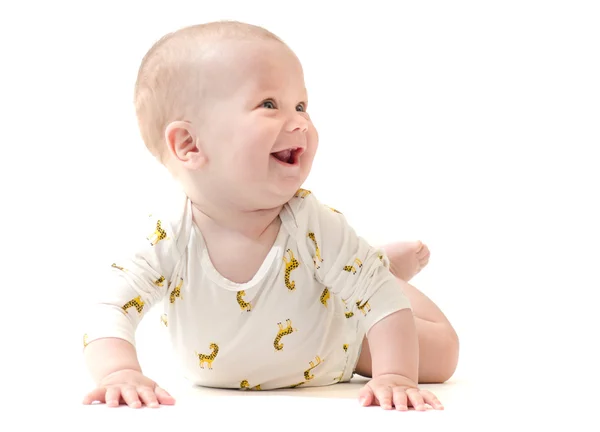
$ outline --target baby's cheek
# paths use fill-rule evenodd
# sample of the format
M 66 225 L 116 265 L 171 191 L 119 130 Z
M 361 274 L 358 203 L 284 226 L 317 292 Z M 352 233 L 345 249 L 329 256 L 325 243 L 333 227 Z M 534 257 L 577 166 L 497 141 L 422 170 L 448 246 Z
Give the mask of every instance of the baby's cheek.
M 232 174 L 239 182 L 251 182 L 252 180 L 264 177 L 264 173 L 266 169 L 264 161 L 255 154 L 248 154 L 246 157 L 239 159 L 235 167 L 231 167 Z
M 319 137 L 317 129 L 311 124 L 308 130 L 308 145 L 315 148 L 315 150 L 318 146 Z

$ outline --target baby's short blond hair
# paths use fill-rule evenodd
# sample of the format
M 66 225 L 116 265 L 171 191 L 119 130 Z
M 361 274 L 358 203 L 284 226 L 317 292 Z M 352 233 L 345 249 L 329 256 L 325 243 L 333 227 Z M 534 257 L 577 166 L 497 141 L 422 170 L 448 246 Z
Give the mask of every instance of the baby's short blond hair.
M 140 65 L 134 91 L 134 105 L 141 136 L 147 148 L 161 163 L 165 164 L 166 147 L 164 133 L 166 126 L 172 121 L 185 120 L 189 107 L 183 102 L 189 99 L 189 94 L 200 90 L 193 85 L 199 80 L 190 80 L 190 71 L 196 71 L 202 66 L 198 63 L 203 53 L 217 42 L 228 39 L 251 40 L 275 40 L 283 43 L 280 38 L 262 27 L 236 21 L 218 21 L 185 27 L 164 36 L 155 43 L 145 55 Z

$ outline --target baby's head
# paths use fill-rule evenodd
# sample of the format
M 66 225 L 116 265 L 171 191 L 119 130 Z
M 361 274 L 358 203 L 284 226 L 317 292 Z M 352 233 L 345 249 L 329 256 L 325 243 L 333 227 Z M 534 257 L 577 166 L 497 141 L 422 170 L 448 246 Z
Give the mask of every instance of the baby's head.
M 135 107 L 142 138 L 153 155 L 170 170 L 193 201 L 209 201 L 213 204 L 235 205 L 246 210 L 253 210 L 276 207 L 289 200 L 308 176 L 318 144 L 318 135 L 307 113 L 307 97 L 302 67 L 294 53 L 277 37 L 263 28 L 238 22 L 216 22 L 184 28 L 165 36 L 152 47 L 142 61 L 135 88 Z

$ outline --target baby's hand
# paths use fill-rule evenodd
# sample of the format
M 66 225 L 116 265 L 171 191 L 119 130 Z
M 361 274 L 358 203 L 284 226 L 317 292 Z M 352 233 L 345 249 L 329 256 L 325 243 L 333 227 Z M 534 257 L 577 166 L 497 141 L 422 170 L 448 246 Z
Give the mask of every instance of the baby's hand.
M 421 390 L 412 380 L 400 375 L 386 374 L 388 375 L 382 375 L 369 381 L 360 391 L 359 398 L 361 405 L 368 406 L 376 404 L 380 405 L 384 409 L 392 409 L 392 405 L 398 410 L 404 411 L 408 409 L 408 402 L 417 410 L 423 411 L 427 409 L 425 404 L 429 404 L 435 409 L 443 409 L 442 405 L 437 398 L 437 397 L 427 390 Z
M 139 371 L 126 369 L 114 372 L 108 375 L 99 383 L 98 387 L 86 395 L 83 401 L 84 404 L 90 404 L 96 401 L 104 403 L 111 407 L 119 406 L 121 401 L 133 408 L 140 408 L 144 404 L 149 407 L 157 407 L 161 404 L 168 405 L 174 405 L 175 399 L 153 381 L 145 376 Z

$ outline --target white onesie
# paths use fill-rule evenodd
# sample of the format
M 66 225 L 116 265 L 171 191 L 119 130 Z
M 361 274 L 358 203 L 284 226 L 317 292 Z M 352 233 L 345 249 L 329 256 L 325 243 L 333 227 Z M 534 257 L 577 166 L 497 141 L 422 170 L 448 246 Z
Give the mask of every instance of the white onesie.
M 411 306 L 389 268 L 389 262 L 383 251 L 373 248 L 350 227 L 341 213 L 320 203 L 309 190 L 300 189 L 279 215 L 282 223 L 275 243 L 254 278 L 246 283 L 238 284 L 225 279 L 212 265 L 201 233 L 193 221 L 190 201 L 186 198 L 173 217 L 162 218 L 155 214 L 149 216 L 148 238 L 140 238 L 140 246 L 122 260 L 114 263 L 93 306 L 84 330 L 84 347 L 97 338 L 112 337 L 121 338 L 135 345 L 135 330 L 146 312 L 160 301 L 164 302 L 164 319 L 177 357 L 182 365 L 185 377 L 197 385 L 225 388 L 271 389 L 301 386 L 321 386 L 351 380 L 364 336 L 375 323 L 394 312 Z

